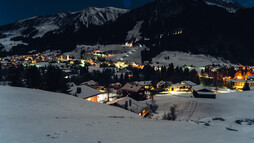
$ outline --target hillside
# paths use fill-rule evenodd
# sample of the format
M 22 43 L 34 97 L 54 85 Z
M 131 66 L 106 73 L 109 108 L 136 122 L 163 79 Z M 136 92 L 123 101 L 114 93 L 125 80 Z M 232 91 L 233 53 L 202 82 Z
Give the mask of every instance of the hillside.
M 250 105 L 254 103 L 253 91 L 247 92 L 225 94 L 219 95 L 215 101 L 210 99 L 195 99 L 199 103 L 193 120 L 172 122 L 159 120 L 143 119 L 136 115 L 122 109 L 101 104 L 88 102 L 78 98 L 67 95 L 37 90 L 4 86 L 0 86 L 0 119 L 1 123 L 0 134 L 0 141 L 4 143 L 14 142 L 37 143 L 66 143 L 95 142 L 110 143 L 115 142 L 119 143 L 140 142 L 154 143 L 157 142 L 164 143 L 169 142 L 182 143 L 186 142 L 191 143 L 203 142 L 210 143 L 214 143 L 229 142 L 233 143 L 246 142 L 253 142 L 253 125 L 248 125 L 244 123 L 241 125 L 234 123 L 235 119 L 243 119 L 248 118 L 253 119 L 253 106 Z M 184 100 L 188 101 L 188 98 L 174 97 L 173 101 L 180 105 L 184 105 Z M 210 120 L 215 116 L 223 117 L 226 121 Z M 230 131 L 225 128 L 231 128 L 239 130 L 237 131 Z M 162 102 L 171 101 L 165 97 Z M 211 126 L 204 126 L 208 121 Z
M 254 20 L 253 16 L 254 12 L 254 8 L 241 8 L 242 6 L 232 1 L 219 0 L 206 0 L 206 3 L 202 0 L 157 0 L 153 2 L 136 9 L 130 11 L 113 8 L 97 9 L 99 8 L 89 8 L 83 11 L 71 13 L 58 14 L 52 16 L 36 17 L 0 27 L 0 50 L 1 48 L 0 56 L 19 54 L 25 54 L 33 50 L 40 52 L 45 51 L 49 49 L 54 50 L 60 50 L 63 52 L 68 52 L 74 50 L 76 46 L 81 44 L 86 45 L 94 45 L 99 44 L 103 45 L 114 44 L 123 44 L 127 41 L 135 41 L 135 44 L 146 45 L 148 50 L 141 54 L 143 61 L 149 61 L 165 50 L 170 51 L 175 51 L 190 52 L 194 54 L 201 54 L 213 56 L 217 58 L 223 58 L 237 64 L 253 65 L 254 59 L 252 55 L 253 51 L 254 41 L 250 38 L 254 36 Z M 46 20 L 46 25 L 43 24 Z M 231 9 L 231 12 L 227 11 Z

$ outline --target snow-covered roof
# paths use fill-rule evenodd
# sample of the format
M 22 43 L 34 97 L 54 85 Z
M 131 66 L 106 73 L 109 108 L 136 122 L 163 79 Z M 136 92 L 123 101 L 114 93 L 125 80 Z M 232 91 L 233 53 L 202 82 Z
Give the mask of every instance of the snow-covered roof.
M 126 102 L 128 104 L 127 106 L 128 110 L 132 111 L 136 113 L 140 113 L 141 112 L 146 108 L 146 104 L 143 103 L 145 102 L 140 102 L 133 99 L 129 97 L 122 97 L 124 98 L 120 98 L 118 99 L 107 103 L 108 105 L 117 104 L 121 106 L 125 106 Z M 130 104 L 131 101 L 131 106 Z
M 67 64 L 63 63 L 53 63 L 45 62 L 42 62 L 38 63 L 30 64 L 33 65 L 37 67 L 45 67 L 50 65 L 54 66 L 58 66 L 60 69 L 62 65 L 63 66 Z
M 254 79 L 254 76 L 248 76 L 247 79 Z
M 128 83 L 126 84 L 122 87 L 122 90 L 124 90 L 132 92 L 138 92 L 142 87 L 142 86 Z
M 138 81 L 140 82 L 136 81 L 133 83 L 135 83 L 142 86 L 151 85 L 152 85 L 152 82 L 150 81 Z
M 166 83 L 165 81 L 161 81 L 157 83 L 158 85 L 162 85 Z
M 211 92 L 196 92 L 200 95 L 217 95 L 215 93 Z
M 204 90 L 211 91 L 211 90 L 201 85 L 196 85 L 198 86 L 193 86 L 192 88 L 193 90 L 198 92 Z
M 111 83 L 110 85 L 112 86 L 117 85 L 121 86 L 122 84 L 118 82 L 116 83 Z
M 193 81 L 183 81 L 180 83 L 190 86 L 196 86 L 198 84 L 191 82 Z
M 172 87 L 179 87 L 186 86 L 180 83 L 175 83 L 177 84 L 173 84 Z
M 245 84 L 246 80 L 240 79 L 239 79 L 228 79 L 228 82 L 244 82 Z M 252 80 L 247 80 L 248 83 L 254 83 L 254 81 Z
M 82 84 L 95 85 L 99 84 L 93 80 L 89 80 L 91 81 L 87 81 L 80 84 Z
M 102 93 L 98 91 L 85 85 L 82 85 L 78 86 L 73 83 L 68 84 L 71 85 L 70 88 L 69 92 L 71 95 L 75 95 L 75 94 L 80 98 L 86 99 L 87 98 L 101 94 Z M 79 93 L 77 93 L 77 89 L 80 88 L 81 90 L 81 92 Z

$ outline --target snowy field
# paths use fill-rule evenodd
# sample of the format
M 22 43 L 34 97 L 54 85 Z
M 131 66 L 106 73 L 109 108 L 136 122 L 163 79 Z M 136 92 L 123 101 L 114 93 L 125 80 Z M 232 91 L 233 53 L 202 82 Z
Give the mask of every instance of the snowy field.
M 154 58 L 153 59 L 153 64 L 156 65 L 169 65 L 170 63 L 174 63 L 175 66 L 182 66 L 186 65 L 188 66 L 192 65 L 196 67 L 200 67 L 214 64 L 227 65 L 231 65 L 230 62 L 224 60 L 219 58 L 219 59 L 216 58 L 211 56 L 203 55 L 202 54 L 196 55 L 189 53 L 180 52 L 174 51 L 166 51 L 161 53 Z
M 72 57 L 76 58 L 80 58 L 80 54 L 83 49 L 84 51 L 85 49 L 86 53 L 90 53 L 94 51 L 95 50 L 99 50 L 103 52 L 113 51 L 113 56 L 105 58 L 107 59 L 105 60 L 110 60 L 115 62 L 119 61 L 124 62 L 130 62 L 128 63 L 135 62 L 141 64 L 141 52 L 144 48 L 145 47 L 138 46 L 134 47 L 130 47 L 125 45 L 115 44 L 111 44 L 113 45 L 78 45 L 76 49 L 74 51 L 70 52 L 64 53 L 64 55 L 69 55 Z
M 119 108 L 107 106 L 103 104 L 93 103 L 63 94 L 37 90 L 4 86 L 0 86 L 0 142 L 3 143 L 98 143 L 99 140 L 102 143 L 139 143 L 143 142 L 148 143 L 223 143 L 250 143 L 254 142 L 254 126 L 243 123 L 240 125 L 235 123 L 236 119 L 254 119 L 254 96 L 253 91 L 247 92 L 241 92 L 218 95 L 217 100 L 209 99 L 198 99 L 170 96 L 166 95 L 156 96 L 157 102 L 165 101 L 164 106 L 169 105 L 173 102 L 185 106 L 186 102 L 193 101 L 197 102 L 197 106 L 193 114 L 189 120 L 167 121 L 147 119 L 142 118 L 137 115 Z M 212 120 L 213 117 L 222 117 L 226 121 Z M 205 123 L 209 123 L 210 126 L 206 126 Z

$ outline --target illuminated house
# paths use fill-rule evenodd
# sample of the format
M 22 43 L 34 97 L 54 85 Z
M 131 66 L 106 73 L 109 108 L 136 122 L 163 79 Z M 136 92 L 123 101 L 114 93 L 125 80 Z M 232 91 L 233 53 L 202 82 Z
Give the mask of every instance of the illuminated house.
M 143 87 L 147 90 L 154 90 L 154 86 L 153 88 L 152 83 L 151 81 L 138 81 L 140 82 L 136 81 L 134 83 Z
M 180 92 L 186 92 L 190 91 L 190 90 L 189 86 L 183 85 L 185 84 L 178 83 L 177 84 L 173 84 L 171 87 L 171 91 Z
M 248 77 L 253 76 L 254 76 L 252 69 L 247 66 L 243 67 L 241 67 L 243 66 L 239 67 L 239 69 L 237 73 L 235 75 L 233 79 L 242 79 L 247 80 Z
M 118 82 L 119 83 L 113 83 L 109 85 L 110 88 L 119 89 L 122 87 L 122 84 Z
M 157 90 L 161 91 L 166 89 L 173 83 L 171 82 L 161 81 L 159 82 L 158 82 L 156 86 L 157 86 Z
M 95 89 L 98 89 L 99 87 L 99 86 L 98 82 L 96 82 L 92 80 L 88 81 L 87 81 L 83 83 L 81 83 L 81 85 L 85 85 Z
M 145 92 L 145 88 L 141 86 L 140 85 L 127 83 L 128 84 L 126 84 L 122 87 L 123 95 L 125 96 L 129 96 L 133 98 L 133 99 L 140 100 L 146 99 Z
M 197 84 L 191 81 L 182 81 L 181 84 L 185 85 L 191 88 L 193 86 L 197 86 Z
M 112 105 L 115 106 L 120 107 L 133 112 L 139 114 L 139 115 L 144 117 L 148 115 L 149 114 L 149 110 L 150 110 L 148 106 L 142 102 L 137 101 L 129 97 L 124 97 L 107 103 L 108 105 Z
M 240 67 L 239 71 L 236 73 L 234 79 L 229 79 L 227 80 L 227 84 L 231 84 L 233 88 L 237 89 L 241 89 L 243 88 L 245 83 L 247 82 L 251 88 L 251 86 L 254 86 L 254 80 L 253 82 L 254 76 L 253 72 L 252 74 L 252 69 L 251 69 L 248 67 Z
M 69 93 L 74 96 L 90 101 L 95 102 L 99 102 L 98 100 L 98 96 L 102 93 L 94 89 L 84 85 L 77 86 L 73 83 L 68 83 L 68 84 L 70 88 Z
M 174 84 L 171 86 L 171 90 L 173 91 L 180 92 L 188 92 L 192 90 L 190 89 L 194 86 L 196 86 L 198 85 L 190 81 L 183 81 L 180 83 Z
M 228 84 L 231 84 L 232 83 L 233 88 L 237 89 L 241 89 L 245 86 L 244 85 L 246 82 L 246 80 L 249 85 L 249 87 L 250 87 L 254 86 L 254 80 L 250 80 L 238 79 L 228 79 Z

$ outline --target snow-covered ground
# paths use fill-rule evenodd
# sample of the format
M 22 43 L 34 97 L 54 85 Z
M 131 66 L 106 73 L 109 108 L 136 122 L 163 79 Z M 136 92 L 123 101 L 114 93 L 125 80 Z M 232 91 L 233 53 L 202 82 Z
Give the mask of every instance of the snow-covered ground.
M 153 64 L 156 65 L 168 65 L 171 63 L 172 63 L 176 66 L 192 65 L 196 67 L 200 67 L 213 64 L 227 65 L 231 65 L 231 63 L 222 59 L 219 59 L 214 57 L 201 54 L 197 55 L 191 54 L 192 53 L 187 53 L 175 51 L 165 51 L 161 53 L 154 58 L 153 59 Z
M 27 45 L 27 43 L 23 43 L 22 41 L 15 41 L 11 39 L 15 37 L 22 35 L 20 34 L 23 29 L 23 28 L 20 29 L 15 31 L 3 32 L 4 35 L 8 35 L 4 38 L 0 38 L 0 44 L 2 44 L 5 48 L 2 49 L 2 51 L 6 51 L 9 52 L 12 48 L 13 46 L 22 45 Z
M 253 91 L 218 95 L 217 100 L 207 99 L 198 99 L 186 98 L 163 96 L 165 102 L 169 100 L 183 102 L 191 100 L 197 102 L 197 107 L 189 121 L 167 121 L 147 119 L 142 118 L 135 114 L 116 107 L 111 107 L 103 104 L 93 103 L 74 97 L 63 94 L 44 91 L 6 86 L 0 86 L 0 142 L 3 143 L 91 143 L 98 143 L 99 140 L 102 143 L 138 143 L 142 142 L 151 143 L 166 143 L 170 142 L 179 143 L 222 143 L 226 142 L 235 143 L 252 143 L 254 140 L 254 125 L 239 125 L 234 122 L 235 119 L 243 119 L 248 118 L 253 119 L 254 108 L 253 103 L 254 102 Z M 212 120 L 211 117 L 223 117 L 226 121 Z M 226 128 L 239 130 L 237 131 L 227 130 Z M 209 122 L 210 126 L 203 125 Z M 155 99 L 159 101 L 157 97 Z
M 85 49 L 86 53 L 90 53 L 94 51 L 95 50 L 99 50 L 103 52 L 106 52 L 113 51 L 113 56 L 105 58 L 108 60 L 111 60 L 115 62 L 119 61 L 124 62 L 130 62 L 128 63 L 135 62 L 141 64 L 141 51 L 145 48 L 141 46 L 130 47 L 125 45 L 115 44 L 111 44 L 113 45 L 78 45 L 76 49 L 74 51 L 70 52 L 64 53 L 64 55 L 69 55 L 72 57 L 76 58 L 80 58 L 80 54 L 83 49 L 84 51 Z

